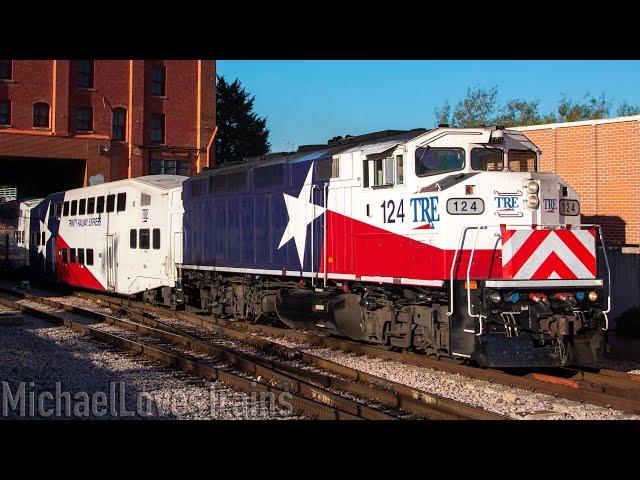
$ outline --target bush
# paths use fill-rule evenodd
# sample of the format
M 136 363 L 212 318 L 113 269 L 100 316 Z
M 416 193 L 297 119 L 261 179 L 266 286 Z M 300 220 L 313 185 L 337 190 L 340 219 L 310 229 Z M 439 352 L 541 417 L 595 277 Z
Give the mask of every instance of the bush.
M 620 316 L 615 319 L 616 323 L 616 334 L 621 337 L 640 338 L 640 307 L 632 307 L 623 312 Z

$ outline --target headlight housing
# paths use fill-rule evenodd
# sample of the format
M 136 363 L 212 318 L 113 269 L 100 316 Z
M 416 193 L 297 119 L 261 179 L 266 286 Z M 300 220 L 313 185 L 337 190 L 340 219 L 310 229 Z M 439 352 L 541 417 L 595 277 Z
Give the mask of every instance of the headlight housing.
M 595 291 L 590 291 L 588 294 L 588 299 L 592 302 L 594 302 L 598 300 L 598 293 Z
M 525 200 L 526 204 L 529 208 L 534 209 L 538 207 L 539 205 L 539 199 L 537 195 L 535 194 L 529 194 Z
M 539 185 L 536 181 L 532 180 L 531 180 L 527 183 L 526 187 L 528 192 L 533 194 L 538 193 L 539 189 Z
M 502 300 L 502 296 L 499 292 L 495 291 L 489 295 L 490 300 L 494 303 L 497 304 L 501 302 Z

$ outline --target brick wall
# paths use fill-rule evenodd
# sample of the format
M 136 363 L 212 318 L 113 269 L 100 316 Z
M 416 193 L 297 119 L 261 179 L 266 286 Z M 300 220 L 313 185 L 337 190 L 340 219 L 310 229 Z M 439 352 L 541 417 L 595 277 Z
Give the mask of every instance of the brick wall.
M 522 127 L 515 129 L 521 131 L 542 150 L 540 170 L 557 174 L 577 191 L 581 199 L 581 211 L 584 223 L 597 223 L 602 224 L 606 242 L 613 244 L 640 244 L 640 217 L 636 203 L 636 197 L 640 192 L 640 115 L 613 119 Z
M 215 61 L 209 60 L 93 60 L 93 87 L 87 88 L 77 87 L 77 62 L 65 60 L 13 60 L 12 65 L 12 78 L 8 80 L 0 79 L 0 99 L 11 100 L 11 125 L 0 129 L 0 169 L 3 157 L 23 157 L 59 159 L 77 159 L 86 161 L 85 184 L 95 177 L 109 181 L 149 174 L 150 157 L 165 159 L 189 161 L 191 175 L 209 164 L 206 154 L 206 147 L 215 128 Z M 126 141 L 112 141 L 112 112 L 117 106 L 127 111 Z M 166 67 L 165 96 L 159 97 L 151 95 L 151 68 L 156 65 Z M 165 141 L 163 145 L 151 145 L 151 115 L 155 114 L 165 113 Z M 50 107 L 49 128 L 33 128 L 33 105 L 37 102 L 46 102 Z M 93 130 L 89 132 L 77 131 L 76 111 L 80 107 L 93 107 Z M 98 155 L 99 144 L 109 149 L 104 155 Z

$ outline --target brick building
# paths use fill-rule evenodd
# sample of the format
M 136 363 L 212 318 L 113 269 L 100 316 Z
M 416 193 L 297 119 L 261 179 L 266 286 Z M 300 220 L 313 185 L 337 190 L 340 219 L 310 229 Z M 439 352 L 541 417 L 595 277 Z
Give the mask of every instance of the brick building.
M 606 243 L 621 245 L 640 245 L 640 216 L 635 202 L 636 196 L 640 190 L 640 115 L 608 119 L 529 126 L 514 128 L 521 131 L 542 150 L 540 170 L 555 172 L 576 189 L 581 199 L 581 211 L 585 222 L 602 224 Z
M 209 60 L 0 60 L 0 184 L 16 185 L 20 195 L 41 195 L 63 189 L 156 173 L 194 174 L 209 164 L 211 142 L 215 128 L 215 61 Z

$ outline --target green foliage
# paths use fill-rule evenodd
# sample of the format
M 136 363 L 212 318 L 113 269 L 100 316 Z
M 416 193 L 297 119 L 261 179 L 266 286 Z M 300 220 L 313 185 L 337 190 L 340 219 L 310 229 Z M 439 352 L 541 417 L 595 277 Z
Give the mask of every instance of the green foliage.
M 563 93 L 558 104 L 558 122 L 568 122 L 607 118 L 610 108 L 610 102 L 607 101 L 603 92 L 598 98 L 593 97 L 586 93 L 583 98 L 583 102 L 577 101 L 573 101 L 569 99 Z
M 617 110 L 617 116 L 623 116 L 640 115 L 640 106 L 632 106 L 626 101 L 628 100 L 623 100 L 619 106 Z
M 540 100 L 536 99 L 530 100 L 524 98 L 508 99 L 503 108 L 499 106 L 497 85 L 485 88 L 480 87 L 468 88 L 465 96 L 453 106 L 446 100 L 441 108 L 435 108 L 435 119 L 438 124 L 443 123 L 461 127 L 472 127 L 496 125 L 508 127 L 607 118 L 611 109 L 611 102 L 607 100 L 603 92 L 599 97 L 594 97 L 587 93 L 579 100 L 573 100 L 562 94 L 557 106 L 556 112 L 552 112 L 544 114 L 539 111 Z M 619 116 L 640 114 L 640 106 L 630 106 L 626 100 L 619 105 L 617 112 Z
M 616 334 L 621 337 L 634 338 L 640 338 L 640 308 L 636 307 L 632 307 L 624 311 L 620 316 L 615 319 L 616 325 Z
M 269 152 L 271 146 L 268 141 L 269 131 L 266 127 L 266 117 L 260 117 L 253 111 L 254 97 L 249 95 L 247 91 L 242 87 L 238 79 L 229 84 L 222 76 L 217 76 L 216 100 L 218 132 L 216 136 L 215 147 L 216 163 L 243 161 L 246 157 L 263 155 Z

